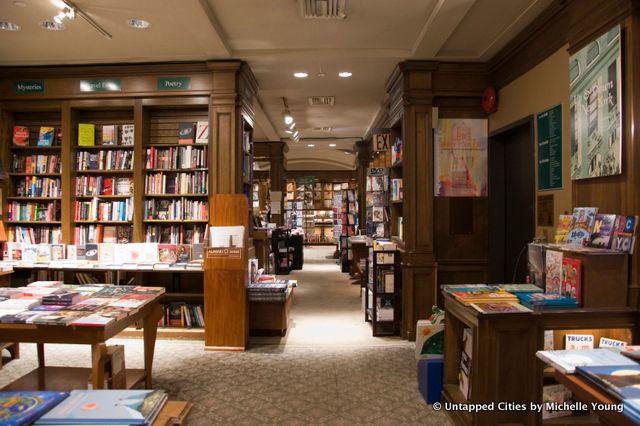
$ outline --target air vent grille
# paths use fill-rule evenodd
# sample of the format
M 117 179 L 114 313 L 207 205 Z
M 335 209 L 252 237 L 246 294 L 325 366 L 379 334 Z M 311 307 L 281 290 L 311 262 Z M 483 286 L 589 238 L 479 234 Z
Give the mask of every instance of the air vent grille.
M 333 131 L 333 128 L 331 127 L 316 127 L 312 128 L 313 131 L 322 132 L 329 132 Z
M 333 106 L 335 102 L 335 97 L 331 96 L 312 96 L 308 98 L 309 105 L 313 106 L 322 105 L 326 105 Z
M 299 0 L 301 4 L 301 12 L 304 19 L 342 19 L 346 18 L 346 0 Z

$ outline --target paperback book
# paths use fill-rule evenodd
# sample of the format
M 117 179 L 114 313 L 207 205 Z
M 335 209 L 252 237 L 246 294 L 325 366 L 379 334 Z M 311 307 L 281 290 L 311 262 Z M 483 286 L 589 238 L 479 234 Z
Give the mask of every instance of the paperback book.
M 53 144 L 55 133 L 55 128 L 47 126 L 40 127 L 37 143 L 37 146 L 52 146 Z
M 562 281 L 561 294 L 568 297 L 575 298 L 580 306 L 581 304 L 582 262 L 578 259 L 564 257 L 562 261 Z
M 69 392 L 45 391 L 16 391 L 12 392 L 0 392 L 0 424 L 7 426 L 14 426 L 29 425 L 55 406 L 68 397 Z
M 593 231 L 590 237 L 589 244 L 590 247 L 609 249 L 611 246 L 612 238 L 616 223 L 617 216 L 614 214 L 597 214 L 594 220 Z

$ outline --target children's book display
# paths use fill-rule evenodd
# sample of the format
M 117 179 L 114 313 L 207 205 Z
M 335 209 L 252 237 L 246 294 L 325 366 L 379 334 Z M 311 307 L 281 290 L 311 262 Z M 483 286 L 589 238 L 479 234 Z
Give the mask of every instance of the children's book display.
M 0 289 L 0 323 L 53 324 L 57 325 L 88 326 L 103 326 L 123 317 L 133 314 L 153 299 L 165 292 L 164 287 L 147 287 L 105 284 L 73 285 L 64 284 L 60 281 L 52 282 L 35 282 L 23 287 L 4 289 Z

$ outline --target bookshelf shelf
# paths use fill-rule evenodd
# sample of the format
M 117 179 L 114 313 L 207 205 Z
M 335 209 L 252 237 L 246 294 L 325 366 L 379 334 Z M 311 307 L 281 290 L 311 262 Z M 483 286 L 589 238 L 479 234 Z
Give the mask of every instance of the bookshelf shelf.
M 134 149 L 134 145 L 96 145 L 92 146 L 76 146 L 75 148 L 78 150 L 94 150 L 98 151 L 105 150 L 132 150 Z
M 95 224 L 99 223 L 104 224 L 130 224 L 133 222 L 131 221 L 116 221 L 96 220 L 75 220 L 74 222 L 78 224 Z
M 148 168 L 144 170 L 147 173 L 156 172 L 175 173 L 185 172 L 204 171 L 208 171 L 208 168 L 177 168 L 173 169 L 155 168 Z
M 40 225 L 60 225 L 62 221 L 11 221 L 11 220 L 7 222 L 11 225 L 27 224 Z
M 28 200 L 35 201 L 48 201 L 61 200 L 61 197 L 27 197 L 15 196 L 5 197 L 9 201 L 15 200 L 16 201 L 24 201 Z
M 200 220 L 196 220 L 176 219 L 169 219 L 165 220 L 153 219 L 147 219 L 143 221 L 146 223 L 173 223 L 177 222 L 186 223 L 208 223 L 208 220 L 204 219 Z
M 75 198 L 79 200 L 84 200 L 96 198 L 101 199 L 122 199 L 129 198 L 133 196 L 133 194 L 129 194 L 123 195 L 125 194 L 121 195 L 106 195 L 80 196 L 76 195 Z
M 131 174 L 133 173 L 133 169 L 125 169 L 121 170 L 115 169 L 110 169 L 108 170 L 77 170 L 78 175 L 79 174 L 94 174 L 98 175 L 107 174 Z
M 188 144 L 168 143 L 149 143 L 144 146 L 148 147 L 163 148 L 176 147 L 204 147 L 208 145 L 206 144 Z
M 148 193 L 150 194 L 145 194 L 145 197 L 154 198 L 166 198 L 187 197 L 206 197 L 209 195 L 205 193 L 203 194 L 196 193 L 182 194 L 179 193 L 175 194 L 158 194 Z
M 59 177 L 62 175 L 59 173 L 19 173 L 11 172 L 7 174 L 9 175 L 7 176 L 15 176 L 19 177 L 28 176 L 49 177 Z
M 391 203 L 396 204 L 402 204 L 403 202 L 403 200 L 391 200 Z
M 39 151 L 44 151 L 61 150 L 61 146 L 24 146 L 12 145 L 9 147 L 13 150 L 20 150 Z

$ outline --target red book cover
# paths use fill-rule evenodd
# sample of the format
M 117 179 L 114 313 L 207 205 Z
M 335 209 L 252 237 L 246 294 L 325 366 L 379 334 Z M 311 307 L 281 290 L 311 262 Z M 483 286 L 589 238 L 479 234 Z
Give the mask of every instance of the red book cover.
M 561 294 L 568 297 L 572 297 L 576 299 L 580 307 L 581 305 L 581 261 L 573 258 L 563 257 L 562 262 L 562 283 Z
M 24 126 L 13 126 L 13 144 L 19 146 L 29 146 L 29 131 L 28 127 Z
M 102 183 L 102 187 L 100 195 L 113 195 L 113 177 L 104 177 Z

